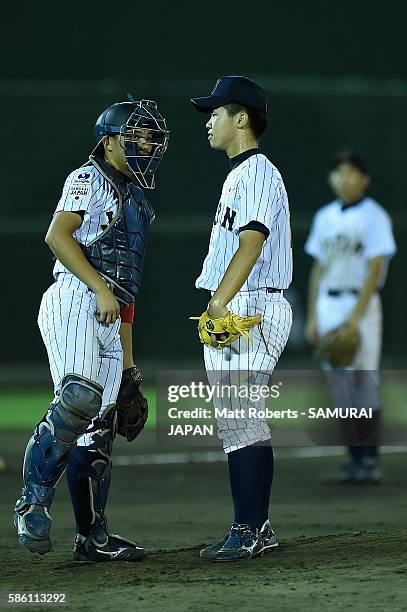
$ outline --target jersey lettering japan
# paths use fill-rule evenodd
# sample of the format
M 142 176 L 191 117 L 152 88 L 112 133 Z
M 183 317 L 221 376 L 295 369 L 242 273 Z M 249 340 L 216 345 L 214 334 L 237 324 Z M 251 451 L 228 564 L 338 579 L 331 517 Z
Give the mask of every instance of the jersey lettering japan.
M 393 234 L 391 220 L 388 214 L 383 207 L 370 197 L 365 197 L 360 203 L 343 209 L 340 201 L 336 200 L 321 208 L 316 214 L 313 221 L 310 233 L 305 245 L 305 251 L 320 262 L 322 266 L 322 274 L 320 286 L 321 291 L 329 289 L 360 289 L 366 278 L 369 260 L 379 256 L 385 256 L 388 260 L 396 253 L 396 246 Z M 384 284 L 386 273 L 384 269 L 380 285 Z
M 263 233 L 266 237 L 261 254 L 240 291 L 254 290 L 266 287 L 271 287 L 284 289 L 289 286 L 292 278 L 292 252 L 289 208 L 287 194 L 281 175 L 275 166 L 262 154 L 254 154 L 243 161 L 229 173 L 224 183 L 211 234 L 208 253 L 205 259 L 202 271 L 196 282 L 196 287 L 213 291 L 217 289 L 233 256 L 238 249 L 240 232 L 246 229 L 254 229 Z
M 112 187 L 95 166 L 89 165 L 75 170 L 67 177 L 60 200 L 54 214 L 63 211 L 80 213 L 83 218 L 82 224 L 72 235 L 79 244 L 88 245 L 94 240 L 112 223 L 118 212 L 118 205 L 117 196 Z M 55 278 L 61 273 L 68 271 L 57 259 L 53 272 Z

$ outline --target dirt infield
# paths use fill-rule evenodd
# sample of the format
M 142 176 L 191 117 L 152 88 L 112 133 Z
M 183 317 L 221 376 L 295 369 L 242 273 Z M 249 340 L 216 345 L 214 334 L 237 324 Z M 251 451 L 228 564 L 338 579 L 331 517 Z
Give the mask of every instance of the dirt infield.
M 67 603 L 63 608 L 81 611 L 139 609 L 145 611 L 275 610 L 279 611 L 312 610 L 407 610 L 407 494 L 406 454 L 389 455 L 384 458 L 386 478 L 381 486 L 340 486 L 322 483 L 317 476 L 336 465 L 336 458 L 312 459 L 277 459 L 271 518 L 281 544 L 280 549 L 260 559 L 240 563 L 216 565 L 202 562 L 198 556 L 199 547 L 223 535 L 231 515 L 225 463 L 115 467 L 109 511 L 111 531 L 139 541 L 150 552 L 147 560 L 140 564 L 113 563 L 96 565 L 72 564 L 73 517 L 64 481 L 60 483 L 52 510 L 54 520 L 53 539 L 54 551 L 45 557 L 32 556 L 18 545 L 12 524 L 12 509 L 20 483 L 21 459 L 27 436 L 24 432 L 0 432 L 0 452 L 7 460 L 8 470 L 0 475 L 1 593 L 18 592 L 67 593 Z M 151 433 L 147 431 L 137 446 L 117 440 L 116 453 L 157 452 Z M 30 609 L 43 610 L 56 609 L 51 605 L 31 605 Z M 16 604 L 3 609 L 16 609 Z

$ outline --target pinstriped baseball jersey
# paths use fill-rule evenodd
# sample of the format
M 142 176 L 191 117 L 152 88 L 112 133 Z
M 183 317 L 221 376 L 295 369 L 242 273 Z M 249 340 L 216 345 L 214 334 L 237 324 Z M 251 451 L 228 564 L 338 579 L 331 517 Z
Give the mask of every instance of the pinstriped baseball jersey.
M 370 197 L 363 197 L 359 202 L 344 207 L 339 199 L 324 206 L 318 210 L 314 218 L 311 230 L 304 248 L 306 253 L 317 259 L 321 263 L 323 271 L 319 288 L 323 291 L 334 289 L 361 288 L 368 272 L 368 264 L 369 260 L 378 256 L 384 256 L 388 260 L 396 253 L 396 246 L 393 234 L 391 220 L 387 212 L 380 204 Z M 384 268 L 380 284 L 381 288 L 384 283 L 387 270 Z
M 196 287 L 215 291 L 219 285 L 232 258 L 239 246 L 239 234 L 244 229 L 257 229 L 259 223 L 263 227 L 262 232 L 268 233 L 260 256 L 241 290 L 245 291 L 268 287 L 287 289 L 292 281 L 292 253 L 289 208 L 287 194 L 281 175 L 275 166 L 257 149 L 253 149 L 231 159 L 232 169 L 224 183 L 211 234 L 208 253 L 204 262 L 202 271 L 196 282 Z
M 115 402 L 121 381 L 122 369 L 122 349 L 119 336 L 120 318 L 113 324 L 106 326 L 97 320 L 95 314 L 97 310 L 96 296 L 86 285 L 68 270 L 57 259 L 53 272 L 56 282 L 44 293 L 40 308 L 38 321 L 42 337 L 47 350 L 56 399 L 59 395 L 62 378 L 67 374 L 74 373 L 103 386 L 103 395 L 100 416 Z M 60 200 L 56 208 L 55 214 L 61 211 L 80 212 L 83 222 L 73 235 L 78 243 L 87 245 L 103 232 L 115 218 L 119 209 L 117 195 L 110 184 L 94 165 L 89 164 L 74 171 L 67 177 Z M 78 445 L 91 446 L 93 439 L 93 434 L 87 432 L 76 441 Z
M 248 377 L 256 384 L 267 384 L 281 353 L 285 346 L 291 329 L 292 317 L 290 305 L 281 293 L 268 293 L 265 288 L 288 288 L 292 277 L 292 254 L 288 199 L 282 178 L 275 166 L 256 148 L 231 159 L 231 170 L 224 183 L 212 230 L 208 253 L 203 265 L 202 273 L 196 282 L 196 287 L 216 291 L 234 254 L 239 246 L 239 233 L 245 229 L 253 229 L 266 235 L 262 251 L 247 280 L 227 306 L 229 310 L 242 316 L 262 314 L 262 326 L 252 329 L 252 341 L 247 345 L 241 337 L 222 350 L 207 346 L 203 348 L 208 381 L 212 384 L 231 385 L 238 375 L 244 381 Z M 270 439 L 270 430 L 265 418 L 217 418 L 218 434 L 226 453 Z M 240 398 L 230 402 L 222 396 L 214 407 L 229 407 L 232 411 L 240 409 L 248 410 L 251 403 Z
M 117 196 L 112 187 L 96 167 L 91 164 L 88 166 L 82 167 L 74 171 L 67 177 L 60 200 L 54 214 L 61 211 L 76 212 L 81 212 L 83 216 L 82 226 L 72 235 L 79 244 L 89 245 L 110 224 L 117 214 L 118 206 Z M 67 269 L 57 259 L 53 272 L 55 278 L 61 273 L 68 273 Z
M 321 336 L 336 329 L 347 321 L 357 302 L 358 296 L 348 290 L 360 290 L 365 283 L 369 270 L 369 260 L 381 256 L 386 259 L 378 285 L 382 288 L 385 282 L 389 261 L 396 252 L 396 245 L 393 233 L 391 219 L 386 210 L 371 197 L 365 196 L 357 202 L 345 205 L 338 199 L 320 208 L 313 219 L 312 227 L 304 248 L 306 253 L 318 260 L 321 265 L 321 273 L 316 304 L 317 326 L 318 332 Z M 382 339 L 382 312 L 380 296 L 376 294 L 371 297 L 364 313 L 359 322 L 360 343 L 352 366 L 359 370 L 373 371 L 379 369 Z M 343 295 L 329 296 L 330 290 L 343 291 Z

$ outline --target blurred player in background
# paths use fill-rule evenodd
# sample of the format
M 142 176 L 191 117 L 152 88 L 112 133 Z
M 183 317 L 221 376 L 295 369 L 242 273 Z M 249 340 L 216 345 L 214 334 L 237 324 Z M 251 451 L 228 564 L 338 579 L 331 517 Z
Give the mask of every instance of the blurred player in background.
M 345 370 L 339 368 L 333 371 L 329 362 L 323 362 L 323 367 L 329 371 L 328 375 L 333 403 L 337 407 L 373 407 L 373 419 L 352 419 L 344 424 L 345 440 L 348 445 L 348 461 L 340 467 L 338 479 L 343 481 L 366 482 L 378 482 L 382 474 L 378 445 L 380 427 L 379 368 L 382 340 L 382 308 L 379 292 L 384 286 L 389 260 L 397 252 L 390 217 L 383 207 L 365 193 L 371 181 L 366 161 L 355 152 L 346 150 L 333 157 L 328 170 L 328 182 L 337 199 L 318 210 L 313 220 L 311 230 L 305 245 L 305 252 L 314 258 L 309 284 L 308 314 L 305 331 L 308 341 L 314 345 L 332 331 L 337 342 L 353 334 L 358 337 L 358 345 L 351 362 Z

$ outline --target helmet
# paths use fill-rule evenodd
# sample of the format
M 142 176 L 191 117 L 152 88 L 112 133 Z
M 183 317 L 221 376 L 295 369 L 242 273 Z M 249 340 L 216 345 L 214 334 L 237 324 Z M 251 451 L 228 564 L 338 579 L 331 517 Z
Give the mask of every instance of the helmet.
M 169 134 L 166 125 L 166 121 L 158 111 L 156 102 L 151 100 L 135 100 L 129 95 L 131 101 L 116 103 L 106 109 L 100 116 L 95 124 L 94 133 L 99 142 L 93 151 L 94 155 L 103 155 L 102 136 L 107 135 L 122 135 L 121 143 L 125 154 L 128 167 L 143 188 L 154 189 L 155 185 L 154 174 L 168 146 Z M 141 141 L 145 143 L 144 147 L 140 147 Z

